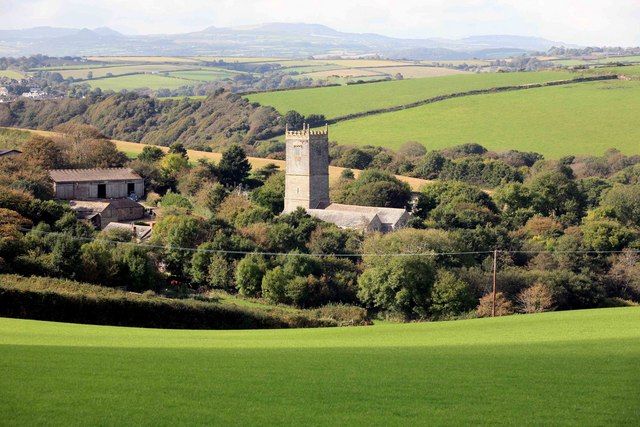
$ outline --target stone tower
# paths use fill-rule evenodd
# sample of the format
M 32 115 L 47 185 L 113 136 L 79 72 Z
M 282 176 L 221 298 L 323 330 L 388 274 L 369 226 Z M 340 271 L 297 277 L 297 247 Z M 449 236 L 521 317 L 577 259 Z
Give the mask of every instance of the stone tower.
M 286 130 L 286 169 L 284 213 L 293 212 L 298 206 L 307 209 L 324 209 L 330 204 L 329 195 L 329 177 L 328 173 L 329 159 L 328 128 L 320 130 L 310 130 L 309 125 L 303 125 L 303 129 L 299 131 L 292 131 Z

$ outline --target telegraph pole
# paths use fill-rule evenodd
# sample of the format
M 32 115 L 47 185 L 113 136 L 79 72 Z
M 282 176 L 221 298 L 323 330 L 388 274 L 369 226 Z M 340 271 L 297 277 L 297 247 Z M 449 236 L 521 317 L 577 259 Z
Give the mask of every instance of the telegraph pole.
M 493 260 L 493 273 L 492 294 L 492 317 L 495 317 L 496 313 L 496 285 L 497 263 L 497 249 L 494 249 Z

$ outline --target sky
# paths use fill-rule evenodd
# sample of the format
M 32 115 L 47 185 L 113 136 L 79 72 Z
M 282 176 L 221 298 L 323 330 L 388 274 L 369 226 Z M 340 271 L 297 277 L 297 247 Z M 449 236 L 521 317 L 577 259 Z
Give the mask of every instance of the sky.
M 127 34 L 175 33 L 197 31 L 209 26 L 226 27 L 273 22 L 299 22 L 323 24 L 344 32 L 369 32 L 404 38 L 426 38 L 430 37 L 459 38 L 471 35 L 507 34 L 544 37 L 551 40 L 584 45 L 609 45 L 640 46 L 640 0 L 383 0 L 180 0 L 0 0 L 0 29 L 16 29 L 37 26 L 54 26 L 80 28 L 92 28 L 106 26 Z

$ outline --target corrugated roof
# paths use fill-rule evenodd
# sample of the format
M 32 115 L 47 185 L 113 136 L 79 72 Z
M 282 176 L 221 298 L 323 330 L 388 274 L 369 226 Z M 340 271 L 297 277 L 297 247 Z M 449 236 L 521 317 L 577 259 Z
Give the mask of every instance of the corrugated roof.
M 152 232 L 152 226 L 144 226 L 126 223 L 115 222 L 111 222 L 103 229 L 106 231 L 112 229 L 121 229 L 125 230 L 130 231 L 136 235 L 140 239 L 145 239 L 149 237 Z
M 377 214 L 380 220 L 384 224 L 389 224 L 394 225 L 408 212 L 404 209 L 400 208 L 376 207 L 353 205 L 349 205 L 333 203 L 324 209 L 327 211 L 344 212 L 371 214 Z
M 0 156 L 2 156 L 11 153 L 15 153 L 20 154 L 21 152 L 21 151 L 14 149 L 0 149 Z
M 66 169 L 50 170 L 49 172 L 52 179 L 55 183 L 74 182 L 109 181 L 136 180 L 143 179 L 131 169 L 127 168 L 105 168 L 101 169 L 97 168 L 95 169 Z

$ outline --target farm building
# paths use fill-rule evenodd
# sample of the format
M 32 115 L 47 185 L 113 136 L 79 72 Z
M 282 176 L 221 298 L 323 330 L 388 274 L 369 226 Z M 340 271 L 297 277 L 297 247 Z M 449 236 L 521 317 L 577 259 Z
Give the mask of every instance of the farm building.
M 152 227 L 147 225 L 139 225 L 127 223 L 114 222 L 110 222 L 104 229 L 105 231 L 110 230 L 124 230 L 129 231 L 136 237 L 138 241 L 146 241 L 151 237 L 152 233 Z
M 50 175 L 53 182 L 55 197 L 59 199 L 69 200 L 74 199 L 116 199 L 129 197 L 133 195 L 138 199 L 144 196 L 144 180 L 129 168 L 108 168 L 106 169 L 75 169 L 51 170 Z
M 286 131 L 286 165 L 285 188 L 285 203 L 284 212 L 289 214 L 301 206 L 310 215 L 343 228 L 349 228 L 370 231 L 388 232 L 404 227 L 410 217 L 410 213 L 406 209 L 349 205 L 331 203 L 329 195 L 329 156 L 328 129 L 320 130 L 312 130 L 307 125 L 300 131 Z
M 16 156 L 21 154 L 21 151 L 13 149 L 0 149 L 0 157 L 11 157 Z
M 78 218 L 88 220 L 98 228 L 104 228 L 112 222 L 137 220 L 144 217 L 145 209 L 142 205 L 129 199 L 125 198 L 124 199 L 104 200 L 70 200 L 70 207 L 75 211 Z

